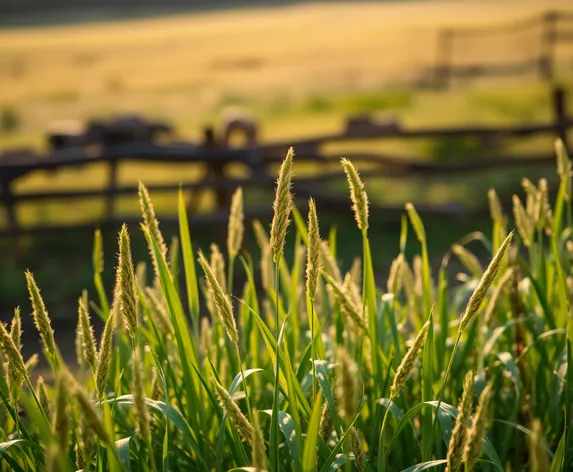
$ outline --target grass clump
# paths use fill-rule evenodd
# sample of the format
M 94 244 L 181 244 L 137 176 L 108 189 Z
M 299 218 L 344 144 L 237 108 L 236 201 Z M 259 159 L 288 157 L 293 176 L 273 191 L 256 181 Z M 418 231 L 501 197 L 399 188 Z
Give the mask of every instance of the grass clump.
M 94 250 L 95 301 L 85 294 L 79 299 L 77 345 L 80 368 L 72 373 L 59 354 L 47 308 L 31 273 L 26 273 L 33 315 L 51 371 L 50 382 L 32 374 L 35 358 L 24 360 L 21 350 L 21 321 L 18 309 L 10 326 L 0 322 L 0 466 L 2 470 L 115 471 L 328 471 L 342 468 L 349 471 L 482 470 L 571 470 L 570 427 L 573 394 L 571 296 L 573 284 L 573 234 L 571 230 L 570 162 L 561 143 L 557 145 L 560 185 L 556 200 L 550 203 L 546 184 L 525 184 L 525 205 L 516 195 L 515 233 L 493 190 L 489 196 L 494 221 L 491 240 L 484 234 L 472 234 L 492 255 L 486 268 L 467 247 L 468 238 L 455 243 L 436 274 L 430 268 L 426 232 L 422 220 L 411 203 L 405 207 L 399 253 L 390 269 L 387 290 L 375 287 L 371 255 L 377 243 L 368 239 L 368 191 L 351 162 L 343 158 L 362 255 L 346 274 L 337 264 L 335 238 L 321 242 L 318 214 L 312 199 L 306 223 L 293 204 L 291 182 L 294 152 L 290 149 L 279 174 L 270 236 L 258 221 L 253 225 L 262 254 L 259 266 L 242 249 L 244 226 L 242 191 L 236 193 L 231 207 L 227 256 L 214 245 L 210 259 L 193 249 L 183 201 L 180 197 L 180 239 L 167 250 L 147 191 L 141 183 L 142 229 L 147 240 L 153 272 L 152 286 L 145 286 L 144 267 L 133 263 L 127 226 L 119 234 L 116 285 L 110 302 L 99 278 L 105 270 L 99 232 Z M 447 274 L 450 255 L 456 255 L 466 270 L 457 285 L 449 285 Z M 99 341 L 95 339 L 90 317 L 98 316 L 106 323 Z M 294 257 L 285 253 L 285 238 L 295 239 Z M 411 262 L 405 253 L 410 243 L 421 251 Z M 408 242 L 408 218 L 416 240 Z M 231 281 L 245 281 L 233 290 Z

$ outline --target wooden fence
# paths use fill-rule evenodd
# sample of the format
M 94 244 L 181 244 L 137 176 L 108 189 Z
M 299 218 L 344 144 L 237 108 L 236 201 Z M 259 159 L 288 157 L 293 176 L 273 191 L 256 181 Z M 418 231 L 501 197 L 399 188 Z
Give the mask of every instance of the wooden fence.
M 512 76 L 535 73 L 542 80 L 551 80 L 556 77 L 558 60 L 556 52 L 559 46 L 567 44 L 573 44 L 573 11 L 548 11 L 537 17 L 499 25 L 470 28 L 445 28 L 439 32 L 436 45 L 436 64 L 434 68 L 434 85 L 438 88 L 448 88 L 455 79 L 465 79 L 488 76 Z M 529 43 L 516 48 L 515 52 L 525 52 L 524 57 L 503 63 L 490 60 L 478 61 L 472 60 L 472 56 L 465 53 L 465 58 L 471 61 L 464 64 L 457 63 L 455 55 L 456 46 L 465 41 L 473 41 L 477 43 L 496 36 L 504 35 L 508 38 L 529 35 L 533 41 L 534 47 L 530 47 Z M 569 59 L 573 65 L 573 53 Z M 503 48 L 503 41 L 497 46 Z
M 337 162 L 340 156 L 324 150 L 329 144 L 359 142 L 371 140 L 473 137 L 491 146 L 507 138 L 517 139 L 538 135 L 559 136 L 567 142 L 567 132 L 573 125 L 573 118 L 567 115 L 565 90 L 558 88 L 552 91 L 554 113 L 552 121 L 508 126 L 404 129 L 396 123 L 378 122 L 366 116 L 350 118 L 341 133 L 294 141 L 256 144 L 255 129 L 249 121 L 231 123 L 219 137 L 212 128 L 206 128 L 201 142 L 158 144 L 149 130 L 169 131 L 168 127 L 151 126 L 142 122 L 136 127 L 109 127 L 107 134 L 103 125 L 99 124 L 99 137 L 93 132 L 67 140 L 61 136 L 51 136 L 53 150 L 48 154 L 6 152 L 0 158 L 0 202 L 6 214 L 7 225 L 0 229 L 0 235 L 9 236 L 32 232 L 67 229 L 91 229 L 130 220 L 129 215 L 117 214 L 117 197 L 137 194 L 137 186 L 121 186 L 118 180 L 118 166 L 125 162 L 173 164 L 202 164 L 206 171 L 204 176 L 193 182 L 172 181 L 148 186 L 151 193 L 176 192 L 181 187 L 189 197 L 191 218 L 194 224 L 212 224 L 226 221 L 231 192 L 239 185 L 246 190 L 257 188 L 272 190 L 275 177 L 274 167 L 283 159 L 286 150 L 292 145 L 296 151 L 296 161 L 318 164 Z M 346 156 L 359 165 L 363 165 L 362 178 L 460 175 L 492 169 L 505 169 L 517 166 L 546 166 L 556 161 L 549 148 L 546 154 L 494 156 L 436 162 L 422 159 L 368 152 L 346 152 Z M 104 198 L 106 203 L 104 215 L 89 223 L 63 226 L 55 225 L 23 226 L 18 215 L 18 207 L 22 202 L 73 201 Z M 31 173 L 92 166 L 104 162 L 109 170 L 106 188 L 94 189 L 15 191 L 17 181 Z M 312 194 L 324 210 L 348 210 L 348 196 L 337 196 L 321 189 L 325 183 L 344 177 L 340 171 L 320 171 L 315 175 L 297 178 L 294 182 L 295 196 L 305 198 Z M 196 214 L 193 208 L 194 194 L 205 189 L 215 191 L 217 208 L 211 214 Z M 459 206 L 452 207 L 417 205 L 419 212 L 466 214 L 468 210 Z M 234 149 L 228 145 L 230 135 L 235 132 L 246 133 L 248 146 Z M 227 173 L 228 167 L 237 163 L 243 164 L 249 171 L 247 177 L 233 178 Z M 248 208 L 247 217 L 261 216 L 272 211 L 268 203 L 264 206 Z M 373 205 L 389 214 L 402 213 L 402 208 Z M 171 223 L 170 218 L 161 216 L 162 222 Z

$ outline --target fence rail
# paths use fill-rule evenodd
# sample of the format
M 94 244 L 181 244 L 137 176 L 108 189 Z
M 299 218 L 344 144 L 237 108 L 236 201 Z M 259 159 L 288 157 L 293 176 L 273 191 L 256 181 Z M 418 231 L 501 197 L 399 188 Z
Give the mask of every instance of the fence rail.
M 228 128 L 218 137 L 213 128 L 205 128 L 202 142 L 159 144 L 150 136 L 143 141 L 130 139 L 129 127 L 123 127 L 124 136 L 117 142 L 117 129 L 112 129 L 115 141 L 110 143 L 103 137 L 94 150 L 92 141 L 89 146 L 81 146 L 82 136 L 75 136 L 70 147 L 60 144 L 48 154 L 7 152 L 0 158 L 0 205 L 4 207 L 7 225 L 0 229 L 0 235 L 15 235 L 27 232 L 33 233 L 58 229 L 85 229 L 112 224 L 129 219 L 129 215 L 120 215 L 117 211 L 117 200 L 120 196 L 137 194 L 137 185 L 120 185 L 118 178 L 118 166 L 125 162 L 203 165 L 205 174 L 194 181 L 172 181 L 148 186 L 152 193 L 173 193 L 181 189 L 189 195 L 191 218 L 197 224 L 212 224 L 226 220 L 231 192 L 239 185 L 247 189 L 273 189 L 274 175 L 270 167 L 281 161 L 288 146 L 294 145 L 298 162 L 321 164 L 336 162 L 340 156 L 323 150 L 326 145 L 359 141 L 397 139 L 405 140 L 468 137 L 477 138 L 490 147 L 495 147 L 500 139 L 521 139 L 540 134 L 561 137 L 567 143 L 567 131 L 573 127 L 573 117 L 567 117 L 565 89 L 557 88 L 552 91 L 553 105 L 553 118 L 551 122 L 492 127 L 488 126 L 404 129 L 398 125 L 381 122 L 365 117 L 355 117 L 348 120 L 343 132 L 288 142 L 273 142 L 257 145 L 252 142 L 246 147 L 232 148 L 228 145 L 230 133 Z M 422 158 L 398 156 L 374 152 L 355 151 L 344 153 L 348 158 L 364 166 L 361 173 L 364 178 L 428 176 L 453 176 L 492 170 L 501 170 L 516 167 L 548 166 L 555 161 L 552 154 L 486 155 L 479 158 L 457 160 L 450 162 L 433 162 Z M 42 225 L 31 227 L 22 225 L 18 217 L 19 204 L 30 202 L 91 200 L 96 199 L 105 201 L 105 213 L 93 222 L 66 226 Z M 84 167 L 103 164 L 108 167 L 107 187 L 100 189 L 81 188 L 69 189 L 16 191 L 15 187 L 20 179 L 32 173 Z M 314 196 L 321 207 L 337 210 L 348 206 L 347 198 L 338 197 L 320 189 L 321 185 L 342 178 L 343 174 L 338 171 L 322 170 L 316 174 L 297 178 L 293 183 L 297 197 Z M 193 213 L 193 195 L 204 190 L 212 190 L 216 197 L 216 210 L 209 215 Z M 467 213 L 467 209 L 459 205 L 440 206 L 420 204 L 419 211 L 455 215 Z M 247 176 L 239 178 L 230 176 L 228 167 L 238 163 L 245 165 L 249 172 Z M 252 131 L 252 122 L 244 121 L 233 124 L 233 132 L 247 133 Z M 270 211 L 270 206 L 249 209 L 251 215 L 264 215 Z M 389 214 L 402 210 L 391 206 L 374 205 Z M 146 123 L 141 120 L 131 127 L 145 127 Z M 142 136 L 141 132 L 133 132 L 133 136 Z M 119 126 L 112 123 L 110 129 Z
M 547 11 L 539 16 L 515 21 L 506 24 L 459 28 L 444 28 L 437 34 L 436 49 L 436 62 L 434 68 L 433 83 L 436 88 L 448 88 L 455 79 L 464 79 L 488 76 L 517 76 L 535 72 L 540 79 L 549 81 L 555 78 L 557 74 L 556 70 L 558 64 L 557 49 L 564 44 L 573 43 L 573 11 Z M 536 35 L 537 46 L 528 50 L 526 59 L 497 62 L 490 59 L 466 64 L 456 63 L 455 52 L 456 43 L 469 40 L 478 41 L 497 35 L 505 35 L 509 37 L 523 34 Z M 573 54 L 570 61 L 573 62 Z

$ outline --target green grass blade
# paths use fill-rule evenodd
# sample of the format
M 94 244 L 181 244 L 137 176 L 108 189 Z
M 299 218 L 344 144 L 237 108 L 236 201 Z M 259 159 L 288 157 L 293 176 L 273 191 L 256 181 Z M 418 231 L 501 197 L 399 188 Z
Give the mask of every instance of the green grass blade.
M 317 445 L 319 432 L 321 412 L 322 410 L 322 397 L 319 393 L 314 400 L 314 404 L 310 421 L 308 427 L 306 440 L 305 440 L 303 456 L 302 467 L 303 472 L 311 472 L 316 471 L 317 465 Z
M 182 191 L 180 188 L 178 196 L 178 213 L 181 247 L 183 255 L 183 259 L 186 285 L 189 306 L 194 329 L 198 331 L 199 323 L 199 295 L 194 254 L 189 229 L 189 225 Z

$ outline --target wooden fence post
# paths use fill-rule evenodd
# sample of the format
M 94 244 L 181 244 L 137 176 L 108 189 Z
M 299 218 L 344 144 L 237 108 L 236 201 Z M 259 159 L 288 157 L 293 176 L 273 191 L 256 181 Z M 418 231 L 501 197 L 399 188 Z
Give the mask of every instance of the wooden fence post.
M 204 146 L 208 159 L 208 174 L 215 180 L 224 180 L 226 176 L 225 170 L 226 164 L 222 162 L 218 162 L 216 158 L 216 152 L 218 145 L 213 127 L 208 126 L 204 128 Z M 217 209 L 218 210 L 229 207 L 230 202 L 230 197 L 228 189 L 223 185 L 217 185 L 214 191 Z
M 17 218 L 14 197 L 11 186 L 11 180 L 3 177 L 0 181 L 0 201 L 4 204 L 6 213 L 8 229 L 11 234 L 16 234 L 19 228 Z
M 116 192 L 118 185 L 117 181 L 118 171 L 118 161 L 114 158 L 108 162 L 109 164 L 108 182 L 106 203 L 105 216 L 107 222 L 112 222 L 115 215 Z
M 436 56 L 435 77 L 435 87 L 438 89 L 445 89 L 449 87 L 452 73 L 452 59 L 453 47 L 454 31 L 450 29 L 444 29 L 438 32 Z
M 540 55 L 538 61 L 538 71 L 539 77 L 543 80 L 550 80 L 554 77 L 555 71 L 555 48 L 557 40 L 557 25 L 559 17 L 559 13 L 556 11 L 547 11 L 542 18 L 542 29 L 541 36 Z
M 562 87 L 555 87 L 552 92 L 552 97 L 555 123 L 557 128 L 557 133 L 559 137 L 563 142 L 566 148 L 569 149 L 567 137 L 568 126 L 567 119 L 568 121 L 567 110 L 567 103 L 566 90 Z

